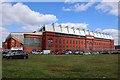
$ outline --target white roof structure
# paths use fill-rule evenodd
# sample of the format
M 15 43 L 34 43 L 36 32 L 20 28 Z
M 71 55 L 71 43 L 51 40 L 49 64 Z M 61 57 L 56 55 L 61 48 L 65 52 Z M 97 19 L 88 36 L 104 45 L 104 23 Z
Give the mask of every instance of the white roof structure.
M 108 34 L 97 32 L 90 31 L 88 30 L 84 30 L 79 28 L 71 27 L 73 28 L 67 27 L 69 26 L 64 27 L 60 25 L 59 26 L 55 25 L 48 25 L 50 26 L 46 25 L 42 27 L 40 31 L 43 31 L 42 29 L 44 28 L 45 30 L 44 31 L 57 32 L 58 33 L 70 34 L 84 36 L 89 35 L 93 36 L 97 38 L 109 39 L 113 39 L 112 36 L 111 36 Z
M 42 35 L 42 32 L 38 32 L 34 33 L 23 33 L 26 34 L 37 35 Z
M 21 42 L 22 43 L 24 43 L 24 33 L 10 33 L 11 37 Z
M 27 33 L 23 32 L 11 32 L 6 39 L 9 39 L 11 37 L 17 40 L 22 43 L 24 43 L 24 34 L 28 34 L 37 35 L 42 35 L 42 32 L 32 33 L 28 32 L 30 33 L 26 32 Z

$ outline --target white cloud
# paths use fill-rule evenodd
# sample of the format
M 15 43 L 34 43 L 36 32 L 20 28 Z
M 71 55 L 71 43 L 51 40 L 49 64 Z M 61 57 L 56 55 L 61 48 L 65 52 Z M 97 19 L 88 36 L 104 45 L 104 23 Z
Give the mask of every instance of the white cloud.
M 57 19 L 55 15 L 49 14 L 44 14 L 37 12 L 34 11 L 29 8 L 28 6 L 21 3 L 17 3 L 12 5 L 11 3 L 1 3 L 0 6 L 0 26 L 3 26 L 1 27 L 0 28 L 0 33 L 1 31 L 0 36 L 0 42 L 4 41 L 4 40 L 8 35 L 7 27 L 11 26 L 12 24 L 17 25 L 21 25 L 23 26 L 22 29 L 30 31 L 36 30 L 37 28 L 37 27 L 33 25 L 38 25 L 36 26 L 40 25 L 52 23 L 57 21 Z M 1 42 L 0 45 L 1 47 Z
M 100 0 L 103 2 L 119 2 L 120 0 Z
M 32 25 L 26 25 L 28 26 L 23 26 L 22 29 L 26 31 L 35 31 L 39 29 L 39 28 L 41 28 L 36 25 L 30 26 Z
M 29 8 L 28 6 L 21 3 L 17 3 L 13 5 L 9 3 L 2 3 L 4 4 L 0 4 L 2 7 L 2 11 L 1 10 L 0 12 L 2 12 L 2 18 L 3 17 L 2 21 L 3 25 L 17 24 L 28 25 L 35 25 L 39 24 L 52 23 L 57 21 L 57 19 L 55 15 L 49 14 L 44 14 L 37 12 L 34 11 Z
M 107 33 L 110 34 L 113 38 L 116 41 L 114 42 L 116 46 L 117 44 L 120 44 L 120 43 L 118 43 L 118 39 L 120 37 L 120 35 L 118 35 L 118 30 L 115 29 L 103 29 L 103 30 L 99 28 L 97 28 L 95 31 L 102 32 L 102 33 Z M 119 31 L 119 34 L 120 34 L 120 31 Z M 118 37 L 119 36 L 119 37 Z
M 95 0 L 90 0 L 90 1 L 85 4 L 86 3 L 79 4 L 81 3 L 77 3 L 73 6 L 71 6 L 67 8 L 63 7 L 62 10 L 65 11 L 84 11 L 88 9 L 90 7 L 95 3 Z M 82 2 L 82 1 L 81 0 L 81 2 Z
M 63 2 L 67 3 L 71 3 L 80 2 L 90 2 L 88 1 L 94 2 L 92 1 L 98 2 L 102 1 L 103 2 L 119 2 L 120 0 L 66 0 Z
M 108 2 L 102 1 L 102 2 L 98 4 L 95 8 L 98 10 L 103 11 L 101 12 L 107 13 L 113 15 L 118 16 L 118 2 Z
M 89 2 L 85 4 L 76 3 L 74 6 L 66 7 L 62 7 L 62 10 L 65 11 L 85 11 L 90 7 L 96 2 L 100 2 L 96 7 L 95 5 L 96 10 L 99 10 L 105 13 L 107 13 L 113 15 L 118 16 L 118 11 L 119 7 L 118 9 L 118 3 L 120 0 L 99 0 L 101 1 L 91 0 L 86 1 L 84 0 L 74 0 L 76 1 L 70 0 L 65 0 L 65 2 L 69 2 L 73 3 L 78 2 Z
M 0 47 L 2 47 L 2 42 L 6 40 L 5 39 L 8 35 L 9 33 L 6 28 L 2 27 L 0 27 Z
M 85 11 L 86 10 L 94 4 L 94 2 L 89 2 L 86 4 L 80 4 L 82 5 L 78 4 L 74 5 L 75 9 L 75 11 Z
M 7 2 L 9 0 L 0 0 L 0 2 Z

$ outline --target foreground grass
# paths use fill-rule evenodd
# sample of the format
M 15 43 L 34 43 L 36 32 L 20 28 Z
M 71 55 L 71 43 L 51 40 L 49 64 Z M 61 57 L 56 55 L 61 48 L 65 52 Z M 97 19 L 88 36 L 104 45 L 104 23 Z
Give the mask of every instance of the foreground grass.
M 0 51 L 0 79 L 2 79 L 2 55 Z
M 108 54 L 103 54 L 105 55 L 100 54 L 98 55 L 29 55 L 29 59 L 17 59 L 9 60 L 3 59 L 3 63 L 2 61 L 3 67 L 3 78 L 69 78 L 100 78 L 104 77 L 109 78 L 117 78 L 118 72 L 118 55 Z

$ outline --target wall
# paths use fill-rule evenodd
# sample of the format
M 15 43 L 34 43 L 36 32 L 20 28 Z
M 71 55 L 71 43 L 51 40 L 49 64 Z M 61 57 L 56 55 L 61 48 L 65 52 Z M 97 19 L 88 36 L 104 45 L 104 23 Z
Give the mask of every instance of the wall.
M 72 50 L 76 51 L 74 50 L 87 51 L 103 51 L 114 50 L 114 40 L 110 40 L 98 39 L 94 38 L 94 36 L 90 36 L 88 35 L 84 38 L 70 37 L 61 35 L 57 35 L 53 32 L 44 32 L 43 39 L 44 43 L 43 41 L 44 46 L 43 49 L 48 49 L 56 51 L 63 50 Z M 53 40 L 53 42 L 51 43 L 48 42 L 48 38 L 49 39 L 52 38 Z M 51 44 L 53 46 L 48 46 Z M 68 43 L 66 42 L 67 40 L 68 42 Z M 90 38 L 87 38 L 88 37 Z
M 24 38 L 40 38 L 40 43 L 41 43 L 40 47 L 30 46 L 25 46 L 24 44 L 24 51 L 27 52 L 32 52 L 32 50 L 42 50 L 42 35 L 38 35 L 30 34 L 24 34 Z

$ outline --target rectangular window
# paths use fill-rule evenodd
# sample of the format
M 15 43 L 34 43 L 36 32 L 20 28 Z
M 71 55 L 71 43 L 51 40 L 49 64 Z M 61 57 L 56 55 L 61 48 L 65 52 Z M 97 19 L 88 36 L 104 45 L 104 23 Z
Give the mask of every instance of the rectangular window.
M 78 44 L 78 41 L 76 41 L 76 44 Z
M 74 45 L 74 40 L 73 43 Z
M 41 39 L 39 38 L 24 38 L 24 45 L 27 46 L 31 46 L 40 47 L 41 44 L 40 43 Z
M 72 40 L 70 40 L 70 44 L 72 44 Z
M 66 44 L 68 44 L 68 40 L 66 40 Z

